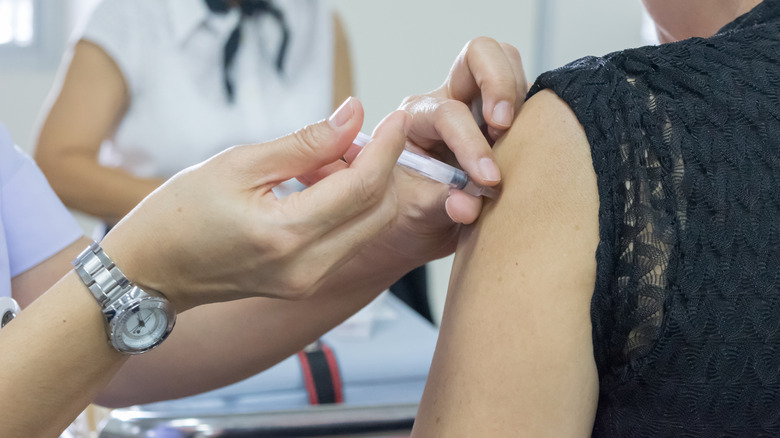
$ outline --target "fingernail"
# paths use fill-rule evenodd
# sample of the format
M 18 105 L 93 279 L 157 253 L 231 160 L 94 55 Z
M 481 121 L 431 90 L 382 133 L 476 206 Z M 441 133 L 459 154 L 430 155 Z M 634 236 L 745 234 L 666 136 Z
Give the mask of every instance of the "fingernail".
M 328 120 L 328 122 L 334 129 L 342 126 L 348 122 L 352 117 L 354 113 L 352 106 L 353 97 L 350 97 L 345 100 L 337 110 L 332 114 Z
M 492 115 L 492 121 L 496 124 L 503 126 L 509 127 L 511 125 L 513 117 L 513 112 L 512 107 L 509 102 L 505 101 L 501 101 L 495 105 Z
M 497 166 L 493 160 L 489 158 L 481 158 L 478 165 L 482 178 L 487 181 L 500 181 L 500 172 Z
M 452 208 L 450 204 L 450 197 L 448 197 L 445 201 L 445 210 L 452 221 L 456 223 L 462 223 L 457 216 L 453 214 Z
M 488 130 L 488 135 L 489 135 L 491 139 L 496 140 L 503 135 L 506 131 L 507 130 L 500 130 L 495 128 L 489 125 Z

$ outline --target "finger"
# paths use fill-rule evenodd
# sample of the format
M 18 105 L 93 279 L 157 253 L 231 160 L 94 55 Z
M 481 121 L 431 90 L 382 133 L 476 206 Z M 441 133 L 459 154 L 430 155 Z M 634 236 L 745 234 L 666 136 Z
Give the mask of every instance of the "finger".
M 388 116 L 377 128 L 373 140 L 366 145 L 348 169 L 332 173 L 293 198 L 296 204 L 293 208 L 302 210 L 310 223 L 319 224 L 320 234 L 339 226 L 372 207 L 380 201 L 391 182 L 393 169 L 404 146 L 406 133 L 408 131 L 409 117 L 405 111 L 396 111 Z M 354 231 L 346 231 L 359 234 L 362 228 L 356 225 Z
M 310 186 L 336 171 L 342 170 L 348 167 L 350 162 L 351 164 L 363 148 L 353 143 L 347 150 L 342 158 L 334 162 L 314 171 L 298 177 L 301 182 L 308 186 Z
M 494 161 L 492 151 L 482 132 L 475 122 L 470 109 L 463 103 L 456 100 L 442 100 L 431 98 L 421 99 L 411 108 L 414 112 L 409 138 L 418 145 L 424 148 L 439 140 L 443 141 L 454 154 L 458 162 L 478 183 L 489 186 L 497 184 L 500 180 L 500 171 Z
M 385 117 L 378 125 L 372 133 L 372 140 L 361 150 L 350 164 L 350 168 L 361 172 L 368 181 L 371 175 L 375 175 L 375 178 L 380 185 L 384 186 L 390 178 L 400 155 L 404 148 L 406 138 L 411 126 L 411 117 L 409 113 L 403 110 L 397 110 Z
M 452 190 L 445 203 L 445 209 L 452 220 L 457 223 L 470 224 L 474 222 L 478 217 L 481 211 L 482 205 L 482 198 L 471 196 L 459 190 Z
M 521 107 L 525 100 L 529 86 L 527 80 L 522 61 L 521 55 L 516 47 L 503 41 L 500 45 L 514 73 L 514 77 L 516 82 L 517 94 L 515 100 L 515 104 L 514 109 L 517 110 Z
M 347 151 L 344 156 L 344 160 L 348 163 L 352 163 L 362 149 L 362 147 L 353 144 Z
M 525 100 L 528 89 L 528 85 L 519 51 L 513 46 L 507 43 L 502 42 L 500 45 L 505 54 L 508 61 L 513 71 L 516 82 L 516 87 L 517 93 L 514 106 L 514 113 L 515 115 Z M 494 126 L 487 126 L 487 132 L 491 139 L 496 140 L 508 130 Z M 479 100 L 479 107 L 475 108 L 472 103 L 472 109 L 483 114 L 488 111 L 489 107 Z M 481 115 L 482 120 L 484 116 Z
M 338 171 L 346 169 L 349 165 L 341 159 L 320 168 L 297 177 L 300 182 L 307 186 L 311 186 L 328 176 Z
M 518 96 L 516 73 L 505 51 L 497 41 L 486 37 L 481 37 L 470 41 L 457 58 L 451 70 L 448 82 L 449 92 L 451 98 L 465 102 L 469 102 L 481 95 L 483 102 L 483 113 L 485 121 L 491 126 L 497 129 L 506 129 L 511 125 Z
M 361 103 L 351 96 L 328 119 L 307 126 L 291 134 L 273 141 L 261 144 L 242 146 L 237 158 L 241 167 L 256 176 L 260 184 L 277 183 L 313 171 L 339 159 L 350 146 L 362 126 L 364 113 Z

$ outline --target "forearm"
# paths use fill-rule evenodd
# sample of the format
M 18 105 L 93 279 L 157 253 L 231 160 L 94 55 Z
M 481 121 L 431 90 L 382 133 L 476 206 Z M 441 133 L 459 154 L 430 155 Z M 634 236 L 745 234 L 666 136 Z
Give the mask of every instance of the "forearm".
M 62 65 L 67 68 L 62 85 L 43 123 L 37 140 L 35 158 L 55 191 L 67 206 L 113 222 L 124 216 L 148 194 L 161 184 L 160 180 L 137 178 L 119 169 L 113 169 L 100 166 L 98 159 L 101 143 L 112 136 L 121 122 L 131 101 L 131 92 L 122 73 L 113 59 L 98 45 L 82 40 L 74 46 L 72 62 Z
M 145 197 L 165 181 L 155 178 L 148 179 L 136 177 L 119 168 L 108 168 L 97 163 L 95 158 L 76 151 L 70 153 L 64 148 L 50 148 L 63 151 L 46 157 L 37 156 L 38 163 L 46 175 L 52 187 L 65 204 L 69 207 L 111 222 L 116 222 L 129 212 Z
M 132 358 L 97 399 L 98 403 L 113 407 L 125 406 L 187 396 L 221 387 L 242 380 L 270 367 L 299 351 L 366 305 L 404 273 L 406 267 L 394 271 L 388 269 L 374 275 L 367 273 L 366 266 L 370 266 L 369 260 L 357 257 L 329 279 L 312 298 L 301 301 L 288 301 L 266 298 L 256 298 L 197 307 L 180 315 L 173 333 L 160 347 L 146 354 Z
M 97 392 L 124 363 L 126 357 L 115 351 L 108 343 L 100 309 L 88 290 L 74 273 L 69 273 L 43 296 L 32 304 L 0 332 L 0 394 L 8 395 L 0 398 L 0 412 L 4 412 L 0 427 L 0 436 L 57 436 L 91 401 Z

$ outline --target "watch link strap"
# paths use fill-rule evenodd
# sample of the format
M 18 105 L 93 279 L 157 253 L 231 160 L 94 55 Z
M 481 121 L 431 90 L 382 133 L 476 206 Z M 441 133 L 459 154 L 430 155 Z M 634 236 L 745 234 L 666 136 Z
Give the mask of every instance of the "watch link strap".
M 133 286 L 121 271 L 105 253 L 98 243 L 94 242 L 89 246 L 72 262 L 76 272 L 84 283 L 92 293 L 102 308 L 105 309 L 107 305 L 130 290 Z

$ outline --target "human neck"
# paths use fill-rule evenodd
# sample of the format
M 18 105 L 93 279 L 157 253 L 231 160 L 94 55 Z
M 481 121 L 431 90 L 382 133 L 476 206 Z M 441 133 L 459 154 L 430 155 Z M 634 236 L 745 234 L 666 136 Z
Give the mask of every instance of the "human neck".
M 653 18 L 656 24 L 659 41 L 663 43 L 671 42 L 694 37 L 708 37 L 714 35 L 718 30 L 738 17 L 748 12 L 764 0 L 686 0 L 681 2 L 677 0 L 644 0 L 645 5 Z
M 748 12 L 761 3 L 764 0 L 743 0 L 740 6 L 737 11 L 736 17 L 735 18 L 740 16 Z

